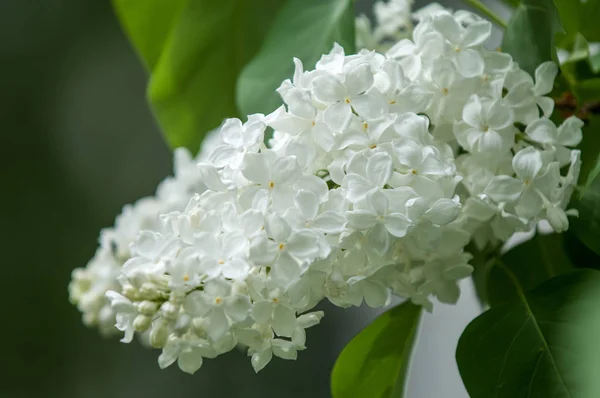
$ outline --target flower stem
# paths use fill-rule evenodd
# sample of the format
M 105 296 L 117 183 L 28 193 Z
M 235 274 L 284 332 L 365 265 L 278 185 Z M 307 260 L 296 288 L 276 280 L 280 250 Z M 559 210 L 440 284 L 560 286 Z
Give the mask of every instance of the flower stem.
M 507 23 L 494 12 L 485 5 L 478 0 L 465 0 L 465 2 L 471 6 L 476 9 L 482 14 L 484 15 L 494 23 L 503 29 L 507 29 Z

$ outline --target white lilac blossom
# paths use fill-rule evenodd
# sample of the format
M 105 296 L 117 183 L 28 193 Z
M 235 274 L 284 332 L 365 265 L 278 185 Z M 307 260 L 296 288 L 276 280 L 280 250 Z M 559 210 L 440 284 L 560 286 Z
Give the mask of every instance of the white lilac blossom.
M 166 178 L 157 188 L 156 195 L 143 198 L 132 204 L 125 206 L 121 214 L 116 217 L 114 228 L 104 228 L 100 234 L 99 245 L 94 256 L 84 268 L 78 268 L 73 271 L 69 291 L 70 299 L 82 313 L 84 323 L 89 326 L 97 326 L 103 335 L 115 334 L 116 312 L 106 295 L 107 290 L 121 290 L 117 278 L 124 263 L 131 258 L 130 246 L 141 230 L 148 231 L 158 230 L 160 226 L 159 216 L 164 213 L 185 208 L 191 195 L 205 191 L 202 175 L 196 165 L 205 155 L 206 149 L 194 159 L 186 149 L 180 148 L 174 152 L 174 176 Z M 217 143 L 212 143 L 218 135 L 210 132 L 202 148 L 214 147 Z
M 116 270 L 119 284 L 106 293 L 126 342 L 137 333 L 148 333 L 150 345 L 162 349 L 158 366 L 165 367 L 177 362 L 182 371 L 194 373 L 205 360 L 232 350 L 237 344 L 246 348 L 255 372 L 260 370 L 274 358 L 293 359 L 306 347 L 306 329 L 318 324 L 324 313 L 313 309 L 324 298 L 340 308 L 365 304 L 372 307 L 386 306 L 394 294 L 432 310 L 432 298 L 454 304 L 460 295 L 458 281 L 473 272 L 465 246 L 473 239 L 478 246 L 503 242 L 515 232 L 530 230 L 539 220 L 547 220 L 557 232 L 569 228 L 566 207 L 579 173 L 579 150 L 573 149 L 581 140 L 581 121 L 572 117 L 557 128 L 548 117 L 551 110 L 548 96 L 555 74 L 551 63 L 541 64 L 534 81 L 505 54 L 489 51 L 482 46 L 490 36 L 490 23 L 468 13 L 437 10 L 422 15 L 413 32 L 413 40 L 403 39 L 384 54 L 366 50 L 348 56 L 338 44 L 309 71 L 297 60 L 293 79 L 284 81 L 279 89 L 284 104 L 269 115 L 250 115 L 246 123 L 229 118 L 221 130 L 223 144 L 212 149 L 196 168 L 207 190 L 188 191 L 187 204 L 162 213 L 159 225 L 139 232 Z M 275 130 L 272 139 L 264 140 L 267 127 Z

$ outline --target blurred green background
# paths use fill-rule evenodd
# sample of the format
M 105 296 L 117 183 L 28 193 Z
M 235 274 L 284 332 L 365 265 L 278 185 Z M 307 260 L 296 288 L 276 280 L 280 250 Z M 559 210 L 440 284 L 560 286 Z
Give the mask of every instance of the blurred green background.
M 294 363 L 277 359 L 256 376 L 246 356 L 236 350 L 216 360 L 206 361 L 201 370 L 192 377 L 173 367 L 161 371 L 156 364 L 158 352 L 143 348 L 135 342 L 129 345 L 119 343 L 117 338 L 105 339 L 81 324 L 79 312 L 68 301 L 67 287 L 72 269 L 84 265 L 95 251 L 99 229 L 111 225 L 124 204 L 153 193 L 156 186 L 171 171 L 171 156 L 147 107 L 145 96 L 146 74 L 120 29 L 109 2 L 104 0 L 0 0 L 0 119 L 2 123 L 2 190 L 0 207 L 2 211 L 2 272 L 4 307 L 0 333 L 2 343 L 0 382 L 0 398 L 43 397 L 278 397 L 328 397 L 330 371 L 339 351 L 374 315 L 373 311 L 358 309 L 343 311 L 326 306 L 326 315 L 321 325 L 308 332 L 308 348 Z M 418 347 L 414 372 L 418 385 L 425 384 L 436 364 L 461 389 L 453 358 L 454 346 L 434 337 L 440 334 L 434 320 L 425 317 L 424 324 L 426 342 Z M 463 327 L 476 312 L 476 304 L 457 315 L 442 308 L 442 318 L 460 320 L 441 331 L 455 342 Z M 363 11 L 370 8 L 370 1 L 361 1 L 358 6 Z M 439 344 L 448 346 L 441 361 Z M 442 380 L 437 388 L 442 391 L 448 387 Z

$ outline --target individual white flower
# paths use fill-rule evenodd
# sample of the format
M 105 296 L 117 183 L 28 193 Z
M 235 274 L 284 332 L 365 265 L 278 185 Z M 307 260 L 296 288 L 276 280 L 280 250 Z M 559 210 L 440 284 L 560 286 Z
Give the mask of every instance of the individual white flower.
M 322 75 L 317 77 L 312 81 L 314 94 L 317 99 L 328 105 L 323 115 L 324 121 L 333 129 L 337 131 L 344 129 L 349 124 L 352 114 L 353 109 L 362 117 L 370 120 L 376 118 L 381 115 L 382 103 L 382 98 L 374 94 L 367 93 L 374 83 L 374 78 L 369 65 L 366 63 L 362 63 L 348 69 L 344 74 L 344 80 L 342 81 L 336 76 L 329 74 Z
M 263 115 L 252 115 L 244 125 L 239 119 L 227 119 L 221 129 L 222 144 L 213 149 L 208 160 L 217 167 L 222 167 L 229 165 L 234 168 L 238 167 L 242 161 L 246 152 L 257 148 L 263 141 L 265 126 L 262 121 Z
M 525 130 L 525 134 L 536 142 L 543 144 L 549 149 L 554 149 L 556 152 L 556 157 L 562 167 L 570 162 L 571 152 L 567 147 L 575 147 L 582 141 L 582 132 L 583 122 L 577 118 L 572 116 L 568 118 L 557 128 L 553 122 L 544 117 L 529 124 Z
M 383 188 L 392 176 L 393 165 L 391 156 L 385 152 L 377 152 L 367 157 L 364 152 L 359 152 L 351 159 L 346 168 L 347 174 L 342 183 L 342 188 L 345 193 L 347 199 L 352 202 L 356 202 L 362 199 L 369 193 L 379 188 Z
M 449 44 L 448 56 L 455 65 L 458 72 L 465 77 L 474 77 L 482 74 L 484 70 L 484 60 L 481 54 L 475 47 L 482 45 L 490 36 L 491 32 L 491 24 L 489 21 L 481 20 L 470 24 L 466 27 L 461 26 L 460 22 L 450 14 L 442 14 L 434 17 L 433 22 L 435 29 L 442 34 Z
M 463 110 L 462 117 L 463 121 L 454 124 L 454 133 L 460 145 L 471 152 L 495 152 L 500 153 L 507 152 L 512 146 L 514 142 L 515 130 L 513 126 L 513 113 L 511 108 L 507 106 L 502 100 L 492 100 L 488 98 L 480 99 L 477 95 L 473 95 Z
M 517 178 L 506 176 L 498 176 L 493 179 L 484 192 L 497 202 L 515 202 L 517 215 L 526 218 L 531 218 L 537 215 L 541 211 L 545 198 L 558 187 L 560 178 L 558 162 L 552 162 L 544 165 L 542 152 L 533 147 L 528 147 L 518 152 L 513 159 L 513 167 Z
M 507 74 L 504 85 L 509 90 L 505 97 L 506 101 L 512 106 L 515 111 L 516 120 L 526 124 L 531 123 L 539 118 L 539 113 L 538 106 L 541 108 L 543 116 L 549 116 L 552 112 L 554 108 L 554 99 L 545 96 L 552 91 L 554 80 L 558 72 L 558 67 L 554 62 L 548 61 L 538 66 L 535 72 L 535 85 L 531 76 L 523 70 L 515 69 Z

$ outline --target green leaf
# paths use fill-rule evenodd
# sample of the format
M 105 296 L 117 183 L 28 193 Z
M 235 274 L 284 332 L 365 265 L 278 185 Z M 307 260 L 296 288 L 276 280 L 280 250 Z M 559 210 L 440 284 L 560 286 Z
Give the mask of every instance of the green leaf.
M 556 60 L 555 34 L 563 31 L 558 13 L 552 0 L 523 0 L 516 9 L 505 32 L 502 44 L 502 51 L 510 53 L 521 68 L 533 75 L 537 66 L 546 61 Z
M 504 0 L 504 4 L 505 3 L 510 6 L 514 8 L 515 8 L 519 5 L 520 1 L 521 0 Z
M 473 256 L 469 263 L 473 266 L 473 273 L 471 277 L 475 290 L 477 298 L 482 306 L 486 305 L 489 301 L 487 287 L 489 275 L 493 268 L 493 266 L 499 251 L 499 247 L 487 248 L 483 250 L 479 250 L 473 241 L 466 246 L 465 250 Z
M 598 164 L 590 176 L 596 176 L 593 181 L 585 190 L 583 197 L 578 201 L 574 203 L 575 207 L 579 212 L 579 217 L 571 220 L 569 231 L 575 234 L 589 249 L 593 250 L 596 254 L 600 255 L 600 180 L 597 176 L 600 172 Z
M 513 301 L 486 311 L 467 326 L 458 343 L 456 358 L 462 379 L 471 398 L 529 398 L 533 397 L 576 398 L 592 398 L 600 396 L 600 345 L 596 344 L 600 331 L 600 273 L 593 270 L 580 270 L 558 276 L 546 282 L 531 292 L 526 292 L 511 271 L 503 267 L 518 293 L 518 297 Z
M 148 95 L 156 116 L 171 147 L 186 146 L 194 153 L 198 150 L 203 137 L 208 131 L 219 126 L 224 118 L 237 116 L 235 101 L 235 85 L 238 74 L 253 55 L 257 52 L 280 2 L 276 0 L 224 0 L 220 1 L 208 0 L 113 0 L 116 11 L 132 42 L 151 73 Z
M 597 19 L 600 14 L 600 0 L 575 1 L 571 0 L 553 0 L 558 10 L 562 24 L 565 30 L 566 35 L 559 41 L 559 46 L 563 48 L 569 49 L 572 44 L 576 39 L 577 34 L 581 34 L 590 42 L 600 40 L 600 28 Z
M 244 69 L 238 80 L 237 95 L 238 108 L 242 114 L 263 113 L 271 112 L 281 104 L 281 100 L 276 90 L 284 79 L 291 78 L 294 72 L 293 56 L 303 61 L 305 69 L 312 68 L 324 53 L 328 53 L 336 41 L 345 48 L 347 54 L 355 51 L 355 34 L 354 29 L 355 21 L 353 0 L 288 0 L 274 22 L 260 51 Z
M 503 255 L 494 265 L 488 273 L 486 283 L 486 290 L 489 303 L 492 307 L 518 298 L 518 292 L 513 282 L 504 270 L 497 266 L 498 261 L 506 265 L 511 271 L 525 290 L 533 289 L 548 279 L 574 269 L 574 268 L 564 249 L 563 235 L 554 233 L 546 235 L 537 235 L 533 238 L 516 246 Z
M 350 341 L 339 355 L 332 372 L 332 394 L 334 398 L 362 398 L 366 397 L 379 398 L 399 398 L 403 396 L 405 379 L 409 365 L 410 358 L 415 339 L 415 333 L 420 319 L 421 307 L 407 301 L 380 316 Z
M 597 74 L 598 73 L 600 73 L 600 52 L 594 55 L 589 58 L 590 66 L 593 72 Z
M 583 185 L 583 190 L 580 190 L 580 198 L 584 196 L 587 191 L 600 174 L 600 116 L 592 113 L 589 118 L 588 122 L 583 129 L 583 139 L 579 147 L 582 151 L 581 158 L 582 162 L 579 183 Z M 600 78 L 598 80 L 597 95 L 599 95 L 597 98 L 600 100 Z M 592 84 L 591 80 L 589 83 Z
M 600 256 L 593 251 L 577 238 L 573 231 L 571 229 L 564 233 L 565 248 L 566 252 L 574 266 L 577 268 L 590 268 L 600 271 Z

